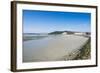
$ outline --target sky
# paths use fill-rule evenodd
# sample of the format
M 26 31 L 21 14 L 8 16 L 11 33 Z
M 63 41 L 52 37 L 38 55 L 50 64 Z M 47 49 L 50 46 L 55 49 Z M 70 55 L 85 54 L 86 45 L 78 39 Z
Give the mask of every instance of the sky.
M 54 11 L 45 11 L 29 10 L 23 10 L 23 33 L 48 33 L 56 31 L 70 31 L 85 32 L 90 32 L 91 30 L 91 13 L 87 13 L 71 12 L 60 12 L 56 11 L 58 12 Z

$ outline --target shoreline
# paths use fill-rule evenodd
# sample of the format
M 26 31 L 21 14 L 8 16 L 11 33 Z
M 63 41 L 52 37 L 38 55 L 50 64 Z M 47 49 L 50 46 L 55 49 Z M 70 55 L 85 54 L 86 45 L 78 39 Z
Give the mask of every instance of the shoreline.
M 89 59 L 91 58 L 90 54 L 91 50 L 90 43 L 91 42 L 90 38 L 89 38 L 86 43 L 82 48 L 81 50 L 80 48 L 80 53 L 72 60 L 79 60 L 82 59 L 80 60 Z
M 79 49 L 80 51 L 81 47 L 83 47 L 86 42 L 89 38 L 79 36 L 69 35 L 64 35 L 60 36 L 54 36 L 43 39 L 37 40 L 35 40 L 24 42 L 23 57 L 23 62 L 29 62 L 44 61 L 62 61 L 69 60 L 73 60 L 73 58 L 74 58 L 80 53 Z

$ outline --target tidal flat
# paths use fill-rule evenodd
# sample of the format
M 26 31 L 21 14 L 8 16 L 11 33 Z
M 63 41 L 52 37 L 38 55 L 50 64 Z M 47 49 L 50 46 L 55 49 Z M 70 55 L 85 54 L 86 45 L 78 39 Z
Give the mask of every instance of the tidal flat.
M 73 60 L 77 55 L 78 54 L 80 53 L 80 49 L 85 45 L 83 44 L 86 44 L 89 38 L 89 37 L 80 36 L 74 35 L 46 35 L 44 38 L 43 36 L 40 38 L 40 35 L 38 36 L 39 38 L 36 38 L 37 36 L 35 38 L 34 40 L 32 36 L 32 39 L 25 41 L 23 41 L 23 62 L 34 62 L 49 61 L 62 61 Z

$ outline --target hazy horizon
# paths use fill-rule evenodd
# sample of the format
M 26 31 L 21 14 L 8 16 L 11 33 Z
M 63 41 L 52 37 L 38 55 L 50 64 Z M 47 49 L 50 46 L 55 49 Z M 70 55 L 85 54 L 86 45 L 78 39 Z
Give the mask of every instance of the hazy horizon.
M 24 32 L 27 33 L 49 33 L 54 32 L 56 31 L 53 31 L 49 32 Z M 69 31 L 72 32 L 80 32 L 78 31 Z M 68 31 L 70 30 L 66 30 L 64 31 Z M 89 33 L 90 33 L 92 32 L 87 32 Z M 82 32 L 85 33 L 86 33 L 86 32 Z
M 68 31 L 83 32 L 91 32 L 91 27 L 90 29 L 91 25 L 90 25 L 91 23 L 91 15 L 90 13 L 86 13 L 72 12 L 63 12 L 49 11 L 45 11 L 29 10 L 23 10 L 23 33 L 48 33 L 56 31 Z

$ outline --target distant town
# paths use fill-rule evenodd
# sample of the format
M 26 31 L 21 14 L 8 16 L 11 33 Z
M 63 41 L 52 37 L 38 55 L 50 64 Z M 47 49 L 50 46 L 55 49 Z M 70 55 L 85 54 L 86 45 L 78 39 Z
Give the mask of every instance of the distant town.
M 90 36 L 92 34 L 89 32 L 83 32 L 71 31 L 53 31 L 55 32 L 45 33 L 24 33 L 24 35 L 41 35 L 39 34 L 46 35 L 60 35 L 58 34 L 68 35 L 66 34 L 70 35 L 72 34 L 73 35 L 79 35 L 86 36 Z

